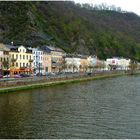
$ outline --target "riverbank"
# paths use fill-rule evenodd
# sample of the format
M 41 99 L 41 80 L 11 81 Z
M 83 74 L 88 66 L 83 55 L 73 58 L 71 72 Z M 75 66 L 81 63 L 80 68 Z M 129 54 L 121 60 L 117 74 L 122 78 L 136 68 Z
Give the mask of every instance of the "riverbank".
M 60 79 L 56 79 L 52 81 L 48 81 L 48 80 L 40 82 L 39 80 L 38 83 L 29 84 L 27 85 L 28 82 L 23 84 L 24 85 L 19 85 L 8 87 L 4 87 L 0 88 L 0 93 L 5 93 L 17 91 L 32 89 L 45 87 L 59 85 L 65 84 L 72 83 L 82 82 L 92 80 L 96 80 L 108 78 L 111 78 L 119 76 L 128 75 L 124 73 L 115 73 L 111 74 L 103 74 L 94 76 L 80 77 L 76 77 L 72 79 L 71 78 L 63 79 L 64 78 Z

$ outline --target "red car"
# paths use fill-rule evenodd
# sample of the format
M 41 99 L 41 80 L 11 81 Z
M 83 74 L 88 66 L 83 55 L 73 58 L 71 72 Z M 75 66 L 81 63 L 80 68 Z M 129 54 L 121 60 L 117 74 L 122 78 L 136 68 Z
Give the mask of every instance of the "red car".
M 13 78 L 23 78 L 19 75 L 14 75 Z

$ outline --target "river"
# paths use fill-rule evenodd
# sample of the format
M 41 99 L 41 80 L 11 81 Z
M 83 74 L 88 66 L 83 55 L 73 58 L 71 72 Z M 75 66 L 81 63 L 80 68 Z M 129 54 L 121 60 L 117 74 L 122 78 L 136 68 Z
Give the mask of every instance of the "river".
M 60 139 L 64 139 L 66 138 L 71 139 L 73 138 L 78 139 L 82 138 L 85 139 L 92 138 L 90 139 L 102 138 L 120 138 L 133 139 L 140 138 L 140 76 L 124 76 L 122 77 L 112 78 L 101 80 L 91 81 L 71 84 L 61 85 L 57 86 L 31 90 L 4 94 L 0 94 L 0 138 L 27 138 L 43 138 L 48 139 L 53 138 Z

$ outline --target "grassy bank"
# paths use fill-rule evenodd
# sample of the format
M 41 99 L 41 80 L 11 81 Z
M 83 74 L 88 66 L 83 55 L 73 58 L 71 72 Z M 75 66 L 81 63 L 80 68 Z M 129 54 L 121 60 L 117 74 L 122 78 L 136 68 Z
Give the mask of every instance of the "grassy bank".
M 108 74 L 95 76 L 91 77 L 88 77 L 84 78 L 86 77 L 80 78 L 70 79 L 59 81 L 61 80 L 50 82 L 46 82 L 48 81 L 41 83 L 33 84 L 18 86 L 12 87 L 2 88 L 0 89 L 0 93 L 5 93 L 18 91 L 32 89 L 46 87 L 50 86 L 61 85 L 71 83 L 75 83 L 87 81 L 93 80 L 97 80 L 102 79 L 115 77 L 120 76 L 127 75 L 125 74 L 119 73 L 121 74 Z

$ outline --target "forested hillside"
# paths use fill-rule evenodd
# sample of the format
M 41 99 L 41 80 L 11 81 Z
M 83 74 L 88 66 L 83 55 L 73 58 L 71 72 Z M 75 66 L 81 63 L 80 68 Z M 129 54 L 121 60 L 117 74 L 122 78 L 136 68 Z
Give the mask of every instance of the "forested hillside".
M 90 6 L 85 4 L 85 5 L 76 4 L 73 2 L 64 2 L 60 1 L 54 2 L 55 1 L 41 2 L 24 1 L 22 2 L 8 2 L 0 1 L 0 42 L 7 43 L 9 44 L 12 40 L 15 45 L 22 44 L 34 47 L 39 46 L 45 44 L 52 44 L 64 49 L 67 53 L 78 53 L 92 55 L 96 54 L 101 59 L 114 56 L 120 56 L 134 58 L 132 59 L 140 60 L 140 17 L 134 13 L 130 13 L 124 12 L 119 9 L 114 9 L 95 7 Z

